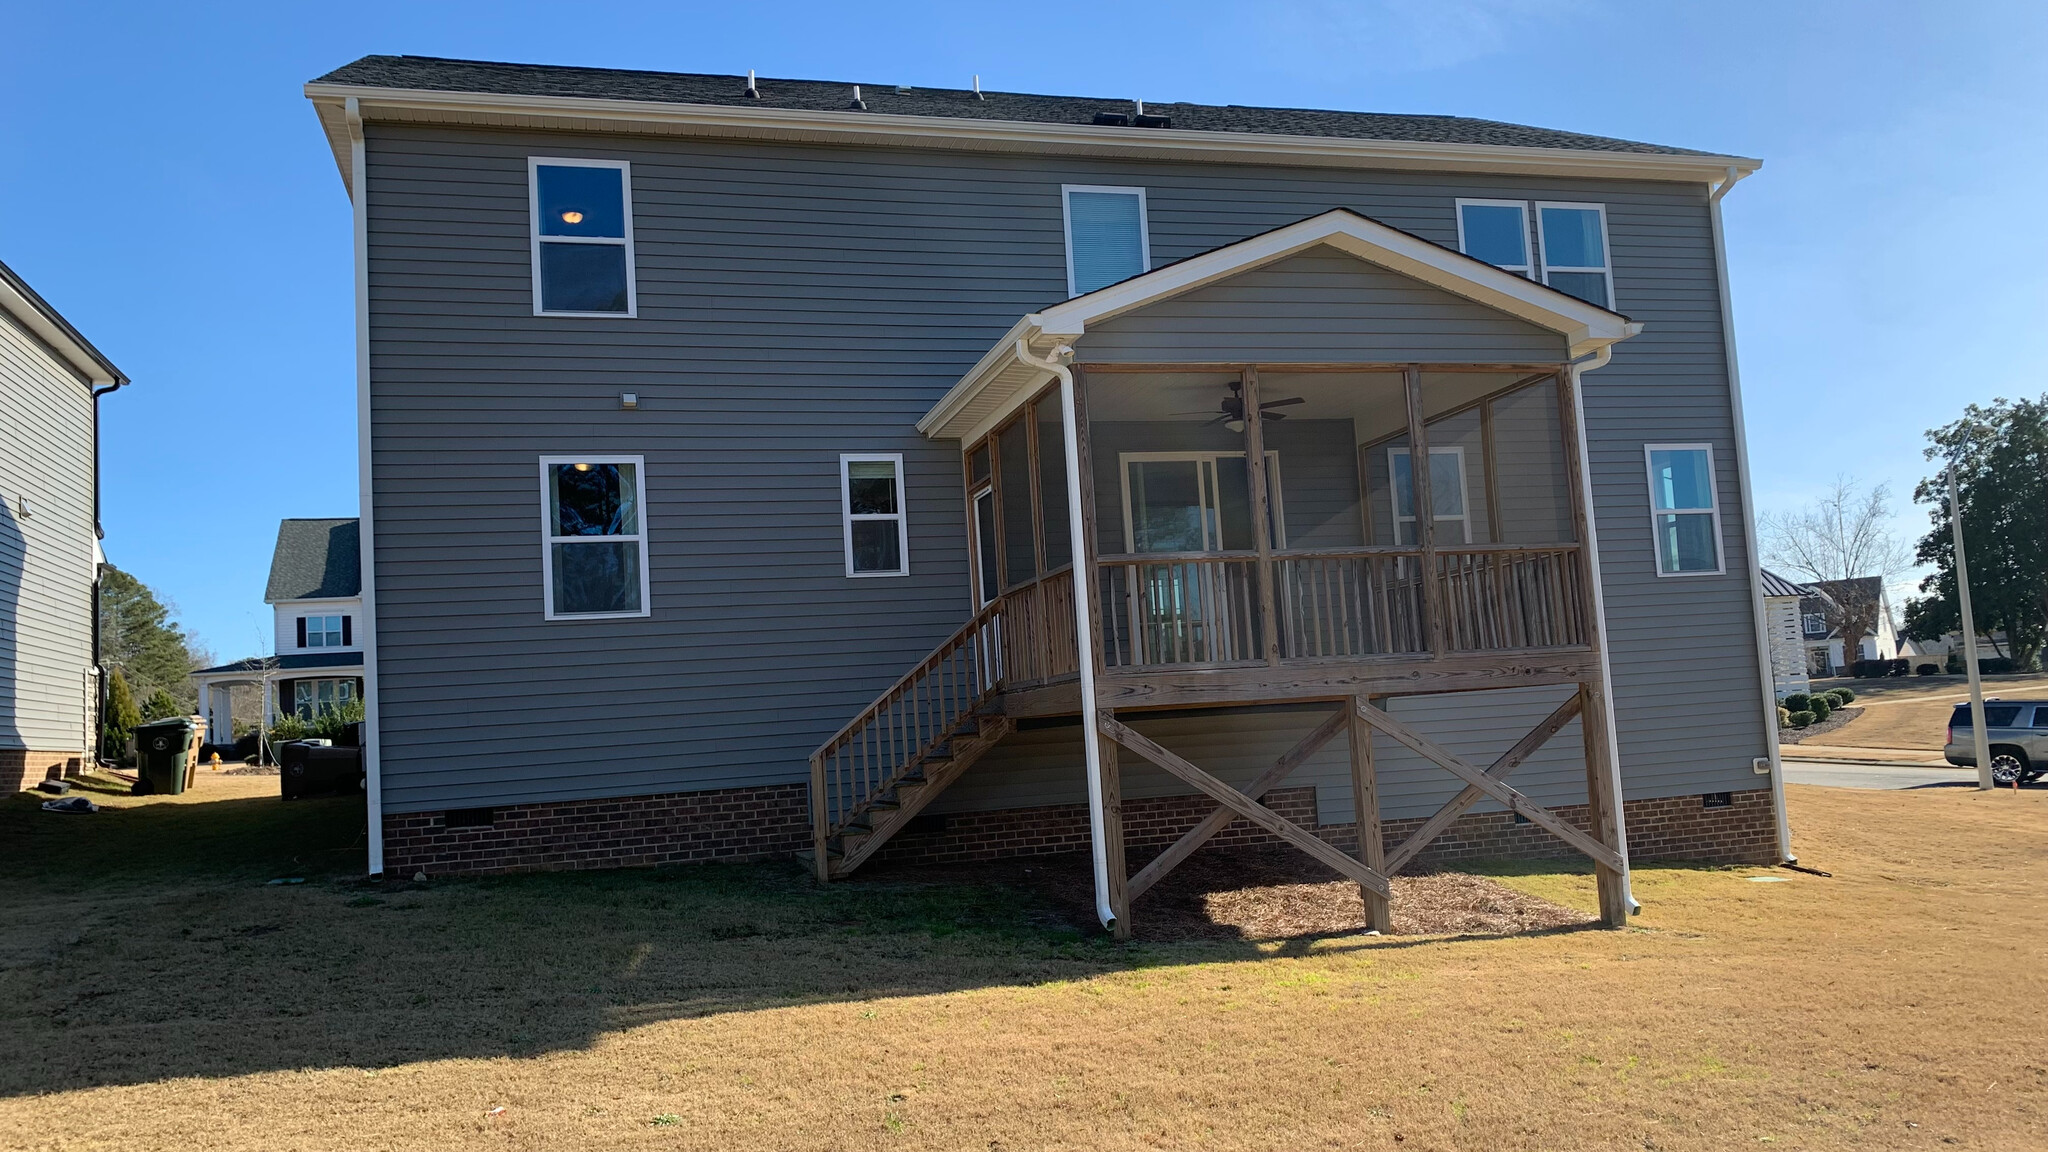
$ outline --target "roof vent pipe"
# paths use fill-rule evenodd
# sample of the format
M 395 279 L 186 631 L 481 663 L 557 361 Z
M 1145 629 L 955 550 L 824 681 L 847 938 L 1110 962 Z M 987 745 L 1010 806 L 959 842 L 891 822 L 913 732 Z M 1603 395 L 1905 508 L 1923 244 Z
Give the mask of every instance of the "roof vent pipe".
M 1141 98 L 1134 101 L 1135 107 L 1135 117 L 1143 117 L 1145 114 L 1144 104 Z
M 757 87 L 755 70 L 749 69 L 747 73 L 746 84 L 743 94 L 744 98 L 757 99 L 762 99 Z
M 978 74 L 973 75 L 973 95 L 976 100 L 985 100 L 986 98 L 981 89 L 980 78 Z
M 847 107 L 852 110 L 868 110 L 862 98 L 860 87 L 858 84 L 852 86 L 852 99 Z

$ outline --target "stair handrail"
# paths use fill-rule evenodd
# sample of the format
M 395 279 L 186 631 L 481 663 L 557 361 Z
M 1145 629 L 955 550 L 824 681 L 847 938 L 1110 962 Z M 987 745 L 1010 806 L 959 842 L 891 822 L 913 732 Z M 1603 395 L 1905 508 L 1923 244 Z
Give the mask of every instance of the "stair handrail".
M 1002 600 L 998 598 L 982 608 L 972 619 L 934 649 L 917 665 L 909 670 L 811 754 L 814 762 L 836 750 L 856 732 L 870 723 L 877 714 L 914 682 L 930 674 L 933 669 L 977 634 L 986 630 L 1001 617 Z M 1000 668 L 984 667 L 979 697 L 982 702 L 997 692 L 1001 679 Z M 984 665 L 1000 664 L 999 646 L 991 643 Z

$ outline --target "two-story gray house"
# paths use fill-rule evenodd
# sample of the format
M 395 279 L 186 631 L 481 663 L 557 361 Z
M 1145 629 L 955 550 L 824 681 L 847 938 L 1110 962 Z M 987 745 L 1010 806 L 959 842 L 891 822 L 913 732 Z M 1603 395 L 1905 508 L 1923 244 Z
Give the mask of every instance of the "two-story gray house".
M 128 384 L 129 379 L 12 269 L 0 263 L 0 794 L 33 787 L 42 780 L 78 775 L 96 763 L 103 686 L 97 599 L 103 564 L 99 526 L 98 399 Z
M 1755 160 L 1460 118 L 1212 106 L 376 56 L 307 85 L 354 209 L 372 870 L 454 872 L 804 855 L 827 881 L 878 857 L 953 859 L 1074 850 L 1093 853 L 1099 917 L 1121 933 L 1150 883 L 1205 843 L 1287 842 L 1361 885 L 1372 922 L 1385 923 L 1387 875 L 1418 861 L 1565 851 L 1594 860 L 1609 923 L 1626 916 L 1629 857 L 1765 861 L 1787 855 L 1718 203 Z

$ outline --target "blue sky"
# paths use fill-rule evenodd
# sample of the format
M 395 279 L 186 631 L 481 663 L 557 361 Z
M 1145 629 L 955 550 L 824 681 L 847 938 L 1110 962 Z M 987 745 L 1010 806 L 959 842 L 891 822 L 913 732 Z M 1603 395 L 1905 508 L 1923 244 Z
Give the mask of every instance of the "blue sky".
M 1926 428 L 1950 420 L 1966 403 L 2048 390 L 2048 216 L 2035 199 L 2048 177 L 2048 5 L 2032 2 L 1648 4 L 1585 0 L 1366 3 L 1146 4 L 557 3 L 288 5 L 12 4 L 0 56 L 0 253 L 137 381 L 104 405 L 104 518 L 109 556 L 174 601 L 183 620 L 225 660 L 267 645 L 263 583 L 278 518 L 356 512 L 347 200 L 299 86 L 342 62 L 377 52 L 959 87 L 977 72 L 991 89 L 1478 116 L 1759 156 L 1766 164 L 1725 205 L 1759 507 L 1793 509 L 1841 473 L 1892 484 L 1904 532 L 1924 531 L 1924 513 L 1907 505 Z

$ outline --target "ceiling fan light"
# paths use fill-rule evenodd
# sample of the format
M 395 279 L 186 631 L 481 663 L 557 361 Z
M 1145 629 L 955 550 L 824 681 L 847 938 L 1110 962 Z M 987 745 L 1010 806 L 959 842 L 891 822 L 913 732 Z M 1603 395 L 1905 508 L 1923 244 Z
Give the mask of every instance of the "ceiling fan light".
M 1224 426 L 1227 431 L 1234 433 L 1241 433 L 1245 430 L 1246 424 L 1242 419 L 1233 418 L 1225 421 Z

